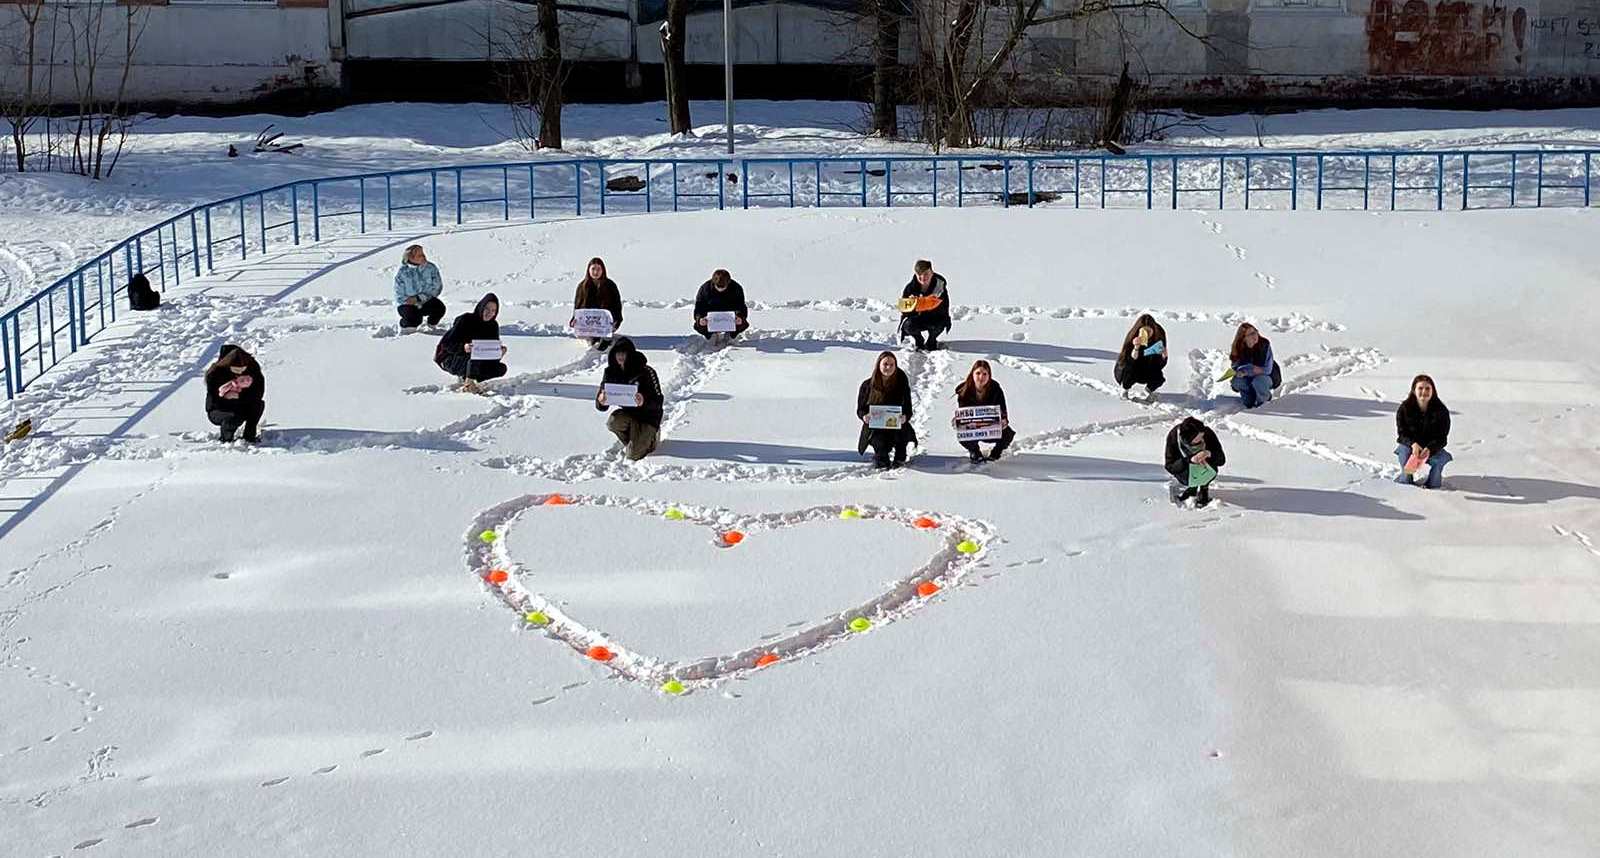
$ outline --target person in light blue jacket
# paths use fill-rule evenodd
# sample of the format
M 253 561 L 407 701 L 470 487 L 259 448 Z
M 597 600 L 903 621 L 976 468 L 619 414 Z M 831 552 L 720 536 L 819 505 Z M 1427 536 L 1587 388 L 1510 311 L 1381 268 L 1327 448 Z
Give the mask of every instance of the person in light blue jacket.
M 1230 361 L 1232 370 L 1231 385 L 1233 390 L 1239 393 L 1245 409 L 1253 409 L 1270 401 L 1273 397 L 1273 391 L 1281 385 L 1281 371 L 1273 356 L 1270 342 L 1251 323 L 1242 323 L 1238 328 L 1230 350 Z
M 394 282 L 394 293 L 400 320 L 400 330 L 402 334 L 414 332 L 425 319 L 430 330 L 436 327 L 447 311 L 439 296 L 442 291 L 442 281 L 437 266 L 428 260 L 421 245 L 413 244 L 406 249 Z

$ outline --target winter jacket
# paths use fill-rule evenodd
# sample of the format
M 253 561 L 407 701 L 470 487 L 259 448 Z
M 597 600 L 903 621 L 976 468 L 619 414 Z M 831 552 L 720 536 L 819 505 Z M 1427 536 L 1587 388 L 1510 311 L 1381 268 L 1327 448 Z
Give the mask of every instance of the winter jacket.
M 130 309 L 137 311 L 155 310 L 160 306 L 160 295 L 154 291 L 148 279 L 143 273 L 135 275 L 130 281 L 128 287 L 128 293 Z
M 604 309 L 610 312 L 613 322 L 613 329 L 620 328 L 623 318 L 622 302 L 617 285 L 608 277 L 603 279 L 597 284 L 593 283 L 587 278 L 578 285 L 574 300 L 574 309 Z
M 977 391 L 975 386 L 970 386 L 956 396 L 958 407 L 999 406 L 1002 419 L 1009 420 L 1004 392 L 999 383 L 991 378 L 990 382 L 981 395 Z
M 916 433 L 910 422 L 913 415 L 912 397 L 909 380 L 903 370 L 896 369 L 893 385 L 883 400 L 875 403 L 871 402 L 872 378 L 863 381 L 858 390 L 857 413 L 858 419 L 865 418 L 869 412 L 869 404 L 896 405 L 900 407 L 903 420 L 900 431 L 910 445 L 918 443 Z M 858 440 L 858 453 L 864 453 L 869 445 L 871 433 L 877 431 L 894 431 L 890 430 L 873 429 L 862 422 Z
M 481 340 L 499 340 L 498 318 L 486 321 L 482 319 L 482 311 L 486 304 L 492 302 L 499 306 L 499 302 L 494 293 L 487 293 L 477 304 L 472 312 L 462 314 L 456 317 L 451 327 L 441 339 L 435 351 L 435 362 L 441 364 L 446 357 L 464 353 L 465 344 Z
M 950 330 L 952 326 L 947 282 L 943 276 L 935 273 L 925 292 L 914 276 L 903 289 L 902 298 L 913 298 L 936 297 L 941 300 L 938 306 L 928 310 L 902 314 L 902 328 L 913 319 L 919 328 L 936 332 L 942 332 Z
M 726 289 L 718 291 L 709 279 L 699 288 L 695 301 L 693 313 L 695 319 L 703 318 L 710 312 L 724 312 L 731 311 L 741 318 L 748 319 L 748 308 L 742 286 L 735 280 L 731 280 Z
M 1114 369 L 1114 379 L 1121 383 L 1130 366 L 1137 377 L 1146 378 L 1150 377 L 1152 369 L 1158 371 L 1164 369 L 1168 360 L 1166 345 L 1167 336 L 1162 326 L 1154 323 L 1150 340 L 1142 350 L 1138 358 L 1132 357 L 1131 352 L 1136 332 L 1130 331 L 1118 356 Z M 1150 350 L 1159 343 L 1162 349 L 1152 354 Z
M 236 374 L 228 367 L 222 366 L 210 368 L 205 374 L 206 396 L 205 407 L 208 412 L 215 411 L 244 413 L 264 398 L 264 377 L 259 364 L 252 355 L 244 373 Z M 250 386 L 241 391 L 236 398 L 225 398 L 219 394 L 219 389 L 224 385 L 242 376 L 248 376 L 251 380 Z M 224 344 L 219 351 L 219 359 L 232 351 L 240 349 L 236 344 Z
M 1244 376 L 1244 370 L 1254 367 L 1270 368 L 1271 386 L 1273 390 L 1281 386 L 1282 382 L 1281 370 L 1274 358 L 1270 342 L 1265 336 L 1259 337 L 1257 344 L 1254 348 L 1246 347 L 1245 352 L 1240 359 L 1232 362 L 1232 367 L 1237 375 Z
M 644 397 L 641 406 L 609 404 L 620 412 L 641 422 L 659 429 L 663 418 L 664 406 L 664 396 L 655 370 L 649 366 L 646 356 L 637 350 L 632 341 L 626 337 L 618 337 L 608 354 L 601 384 L 618 384 L 637 385 L 638 392 Z M 623 367 L 616 366 L 615 357 L 619 352 L 627 355 Z M 597 393 L 595 405 L 597 410 L 605 410 L 608 406 L 600 404 Z
M 1180 439 L 1180 427 L 1176 426 L 1167 435 L 1165 446 L 1165 469 L 1182 484 L 1188 485 L 1189 479 L 1190 455 L 1185 455 L 1182 449 L 1183 439 Z M 1226 462 L 1225 453 L 1215 433 L 1208 427 L 1203 427 L 1204 449 L 1210 452 L 1208 463 L 1211 468 L 1219 470 Z
M 396 305 L 404 304 L 410 298 L 415 298 L 418 304 L 426 303 L 430 299 L 438 297 L 442 291 L 442 280 L 437 266 L 430 261 L 420 265 L 415 265 L 403 259 L 394 279 L 394 295 Z
M 1396 419 L 1398 444 L 1409 447 L 1413 442 L 1434 453 L 1446 448 L 1451 422 L 1449 411 L 1442 401 L 1435 398 L 1425 411 L 1410 397 L 1397 408 Z

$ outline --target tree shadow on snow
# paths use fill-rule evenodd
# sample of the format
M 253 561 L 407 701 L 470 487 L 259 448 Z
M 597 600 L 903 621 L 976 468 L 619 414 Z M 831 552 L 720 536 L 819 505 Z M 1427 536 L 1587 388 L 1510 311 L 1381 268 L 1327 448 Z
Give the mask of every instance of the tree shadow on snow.
M 1561 481 L 1532 478 L 1483 476 L 1450 476 L 1446 471 L 1446 485 L 1450 490 L 1474 494 L 1466 499 L 1479 502 L 1512 505 L 1533 505 L 1575 498 L 1600 499 L 1600 487 Z
M 1076 348 L 1036 342 L 1001 340 L 943 340 L 944 344 L 948 350 L 971 353 L 1000 355 L 1023 360 L 1056 363 L 1084 363 L 1094 361 L 1116 362 L 1117 353 L 1108 350 L 1088 348 Z
M 782 465 L 833 464 L 857 464 L 867 460 L 859 455 L 852 449 L 825 449 L 791 445 L 733 441 L 709 441 L 678 439 L 669 439 L 662 442 L 657 455 L 696 460 L 723 461 L 742 464 Z
M 1263 487 L 1236 492 L 1219 493 L 1226 504 L 1253 511 L 1311 515 L 1327 517 L 1353 517 L 1384 520 L 1413 521 L 1422 520 L 1423 516 L 1393 508 L 1381 499 L 1346 491 L 1282 487 Z

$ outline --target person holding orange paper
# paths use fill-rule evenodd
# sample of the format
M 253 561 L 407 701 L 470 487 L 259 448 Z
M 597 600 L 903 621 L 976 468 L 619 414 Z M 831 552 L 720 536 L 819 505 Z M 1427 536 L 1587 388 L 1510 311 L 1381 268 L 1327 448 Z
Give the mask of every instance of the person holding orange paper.
M 934 272 L 932 264 L 929 260 L 918 260 L 914 267 L 914 276 L 904 288 L 899 306 L 902 313 L 900 336 L 913 339 L 918 350 L 936 350 L 940 348 L 938 337 L 952 327 L 947 284 L 944 277 Z
M 1430 376 L 1420 373 L 1413 380 L 1410 393 L 1397 410 L 1396 416 L 1398 445 L 1395 451 L 1402 471 L 1395 481 L 1416 486 L 1415 475 L 1425 464 L 1429 471 L 1423 486 L 1430 489 L 1442 488 L 1442 470 L 1453 458 L 1446 448 L 1450 426 L 1449 410 L 1438 397 L 1436 387 Z

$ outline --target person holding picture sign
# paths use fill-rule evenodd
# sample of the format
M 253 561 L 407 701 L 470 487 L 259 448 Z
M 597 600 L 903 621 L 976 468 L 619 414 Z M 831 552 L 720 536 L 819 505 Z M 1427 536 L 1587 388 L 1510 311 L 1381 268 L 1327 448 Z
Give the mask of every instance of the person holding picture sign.
M 617 285 L 607 276 L 605 264 L 598 256 L 587 263 L 585 278 L 578 284 L 574 300 L 574 314 L 568 325 L 574 329 L 575 336 L 586 338 L 593 347 L 603 350 L 610 348 L 612 335 L 621 326 L 623 317 L 622 302 Z
M 493 293 L 487 293 L 478 303 L 474 311 L 458 316 L 436 348 L 435 361 L 440 368 L 461 380 L 462 388 L 472 392 L 478 392 L 479 382 L 504 376 L 508 368 L 502 360 L 507 350 L 500 341 L 497 319 L 498 311 L 498 297 Z
M 1244 408 L 1253 409 L 1271 401 L 1274 390 L 1282 384 L 1281 370 L 1274 358 L 1270 341 L 1261 335 L 1255 326 L 1247 322 L 1239 325 L 1229 353 L 1230 367 L 1223 379 L 1231 381 L 1232 389 L 1239 393 Z
M 1166 334 L 1161 325 L 1149 313 L 1138 316 L 1125 338 L 1114 369 L 1114 377 L 1123 389 L 1123 398 L 1128 398 L 1132 387 L 1136 384 L 1146 385 L 1146 401 L 1154 399 L 1156 390 L 1166 382 L 1163 371 L 1167 363 Z
M 721 343 L 737 336 L 748 328 L 748 308 L 742 286 L 724 269 L 717 269 L 708 280 L 698 290 L 693 311 L 694 329 L 709 341 L 716 337 Z
M 1417 485 L 1416 477 L 1423 468 L 1427 469 L 1426 481 L 1420 484 L 1429 489 L 1442 488 L 1442 470 L 1454 457 L 1445 449 L 1451 424 L 1449 410 L 1438 397 L 1436 388 L 1430 376 L 1423 374 L 1414 377 L 1410 393 L 1396 411 L 1397 443 L 1396 454 L 1403 471 L 1395 481 L 1405 484 Z
M 1209 487 L 1226 461 L 1225 453 L 1215 433 L 1194 417 L 1187 417 L 1170 431 L 1165 441 L 1165 468 L 1177 481 L 1174 500 L 1181 503 L 1196 497 L 1198 507 L 1210 504 Z
M 929 260 L 918 260 L 914 266 L 914 275 L 904 288 L 899 306 L 902 313 L 900 337 L 913 339 L 918 350 L 936 350 L 940 348 L 937 337 L 951 329 L 952 325 L 946 279 L 935 272 Z
M 956 430 L 958 442 L 966 449 L 973 464 L 979 464 L 986 460 L 980 449 L 980 442 L 988 441 L 994 443 L 986 459 L 997 461 L 1016 436 L 1010 427 L 1004 392 L 999 383 L 993 380 L 991 367 L 987 360 L 977 360 L 973 364 L 967 377 L 955 390 L 958 406 L 952 424 Z
M 595 402 L 597 410 L 615 409 L 607 419 L 607 427 L 619 440 L 628 459 L 638 461 L 656 450 L 664 408 L 664 397 L 656 374 L 643 353 L 639 352 L 628 337 L 619 337 L 611 348 Z
M 879 469 L 898 468 L 906 462 L 908 444 L 918 443 L 912 424 L 913 410 L 909 379 L 900 368 L 894 352 L 884 351 L 877 357 L 871 377 L 861 383 L 858 393 L 856 413 L 862 424 L 858 441 L 858 453 L 864 454 L 869 445 L 874 450 L 874 467 Z

